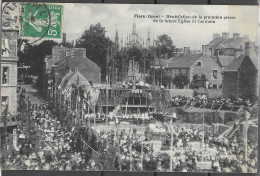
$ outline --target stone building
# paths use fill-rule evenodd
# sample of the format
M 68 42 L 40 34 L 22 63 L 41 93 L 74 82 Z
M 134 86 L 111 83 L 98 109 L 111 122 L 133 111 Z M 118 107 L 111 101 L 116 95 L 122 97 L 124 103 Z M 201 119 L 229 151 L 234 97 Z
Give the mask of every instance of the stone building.
M 223 76 L 223 97 L 226 98 L 237 98 L 241 97 L 252 98 L 257 94 L 257 78 L 258 70 L 255 63 L 252 61 L 255 60 L 253 54 L 252 56 L 253 50 L 252 52 L 253 47 L 250 42 L 246 42 L 245 47 L 245 55 L 242 55 L 235 59 L 224 69 Z
M 196 75 L 200 76 L 204 74 L 209 82 L 209 89 L 221 89 L 222 87 L 222 81 L 221 68 L 218 63 L 214 60 L 211 54 L 210 46 L 208 45 L 203 45 L 202 48 L 203 52 L 201 53 L 183 53 L 176 57 L 173 57 L 167 60 L 162 59 L 161 62 L 169 75 L 173 78 L 178 75 L 181 74 L 187 75 L 191 83 L 192 79 L 193 81 L 193 76 Z M 175 87 L 172 82 L 170 82 L 167 88 L 171 89 Z
M 245 54 L 245 44 L 246 42 L 250 42 L 253 47 L 254 53 L 255 51 L 254 55 L 256 56 L 257 50 L 257 48 L 254 43 L 250 40 L 248 35 L 240 36 L 240 34 L 238 33 L 233 33 L 233 37 L 231 37 L 230 38 L 229 33 L 225 32 L 224 31 L 220 37 L 220 34 L 213 34 L 213 40 L 208 44 L 211 45 L 212 55 L 215 56 L 233 56 L 236 58 L 240 56 L 241 54 Z
M 62 79 L 66 74 L 69 70 L 75 71 L 76 67 L 80 73 L 92 83 L 95 84 L 100 84 L 101 82 L 101 68 L 96 64 L 90 60 L 86 57 L 86 49 L 84 48 L 69 48 L 61 46 L 56 46 L 52 48 L 52 55 L 47 55 L 45 58 L 44 72 L 43 74 L 45 75 L 43 81 L 45 86 L 43 86 L 45 90 L 44 95 L 51 98 L 54 98 L 55 86 L 57 79 Z
M 10 114 L 12 115 L 16 115 L 17 113 L 17 64 L 18 60 L 17 53 L 17 45 L 18 31 L 12 30 L 9 31 L 7 30 L 3 31 L 2 32 L 2 41 L 1 45 L 2 49 L 1 58 L 1 86 L 2 112 L 6 111 Z

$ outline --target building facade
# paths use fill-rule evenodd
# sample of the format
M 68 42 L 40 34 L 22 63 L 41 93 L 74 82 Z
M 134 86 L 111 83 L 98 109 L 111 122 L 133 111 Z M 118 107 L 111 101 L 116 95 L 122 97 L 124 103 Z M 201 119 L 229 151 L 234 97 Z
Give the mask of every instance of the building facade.
M 1 58 L 1 88 L 2 108 L 2 112 L 6 111 L 11 115 L 16 115 L 17 113 L 17 64 L 18 60 L 17 53 L 17 45 L 18 31 L 12 31 L 4 30 L 6 31 L 2 31 L 2 41 L 1 45 L 2 49 Z

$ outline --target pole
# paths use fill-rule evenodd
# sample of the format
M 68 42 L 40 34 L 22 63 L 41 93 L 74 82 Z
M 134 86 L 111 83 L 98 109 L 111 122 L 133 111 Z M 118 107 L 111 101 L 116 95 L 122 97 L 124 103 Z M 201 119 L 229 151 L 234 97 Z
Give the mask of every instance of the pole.
M 116 135 L 118 144 L 117 148 L 118 146 L 118 150 L 119 164 L 119 169 L 121 172 L 121 160 L 120 147 L 119 137 Z M 119 126 L 115 127 L 118 128 L 118 127 Z
M 117 134 L 116 136 L 117 131 L 117 127 L 116 126 L 114 133 L 114 148 L 116 145 L 116 138 Z
M 245 149 L 245 155 L 246 169 L 246 173 L 247 171 L 247 152 L 248 154 L 247 149 L 247 144 L 248 146 L 247 141 L 247 135 L 248 131 L 247 133 L 248 127 L 248 119 L 246 115 L 245 128 L 244 126 L 245 130 L 245 137 L 244 141 Z
M 127 100 L 125 112 L 125 117 L 127 115 L 127 111 L 128 103 L 128 97 Z
M 144 158 L 143 153 L 143 143 L 141 143 L 141 171 L 143 171 L 143 156 Z
M 173 158 L 172 154 L 173 144 L 173 134 L 172 123 L 172 119 L 171 117 L 170 126 L 171 139 L 170 143 L 171 141 L 170 146 L 170 171 L 172 171 L 173 170 L 172 165 Z
M 203 128 L 202 141 L 202 161 L 204 161 L 204 111 L 202 112 L 203 120 Z
M 89 100 L 88 103 L 88 117 L 89 129 L 91 126 L 91 121 L 89 113 Z
M 84 115 L 84 101 L 82 101 L 82 114 L 81 119 L 83 123 Z
M 160 64 L 159 62 L 160 66 L 160 88 L 162 85 L 162 73 L 161 60 L 161 55 L 159 56 L 159 60 Z
M 130 128 L 130 141 L 129 139 L 130 145 L 130 171 L 132 171 L 132 140 L 131 142 L 132 138 L 132 128 Z
M 106 125 L 108 125 L 108 85 L 107 83 L 106 90 Z
M 95 127 L 96 125 L 96 109 L 95 108 L 96 108 L 94 104 L 94 125 Z
M 108 61 L 109 63 L 109 47 L 107 50 L 106 65 L 106 84 L 107 82 L 106 87 L 106 125 L 108 125 L 108 90 L 109 76 Z

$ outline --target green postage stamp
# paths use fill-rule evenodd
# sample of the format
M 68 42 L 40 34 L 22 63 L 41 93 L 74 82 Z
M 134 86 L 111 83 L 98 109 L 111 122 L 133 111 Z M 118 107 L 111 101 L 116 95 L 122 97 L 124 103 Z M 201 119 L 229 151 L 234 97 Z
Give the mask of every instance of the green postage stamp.
M 22 3 L 21 6 L 21 10 L 20 31 L 20 36 L 24 38 L 42 38 L 61 39 L 62 35 L 62 25 L 63 11 L 63 7 L 64 6 L 55 4 L 35 3 Z

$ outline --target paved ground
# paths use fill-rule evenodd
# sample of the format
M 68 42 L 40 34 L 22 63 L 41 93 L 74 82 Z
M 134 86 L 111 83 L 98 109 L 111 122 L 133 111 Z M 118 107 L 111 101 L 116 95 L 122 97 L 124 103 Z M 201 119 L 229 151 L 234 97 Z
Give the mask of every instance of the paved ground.
M 22 88 L 25 88 L 26 91 L 25 94 L 27 100 L 28 95 L 31 102 L 31 104 L 36 104 L 36 102 L 38 106 L 39 105 L 45 102 L 40 98 L 40 96 L 38 92 L 35 88 L 32 87 L 32 85 L 18 85 Z

